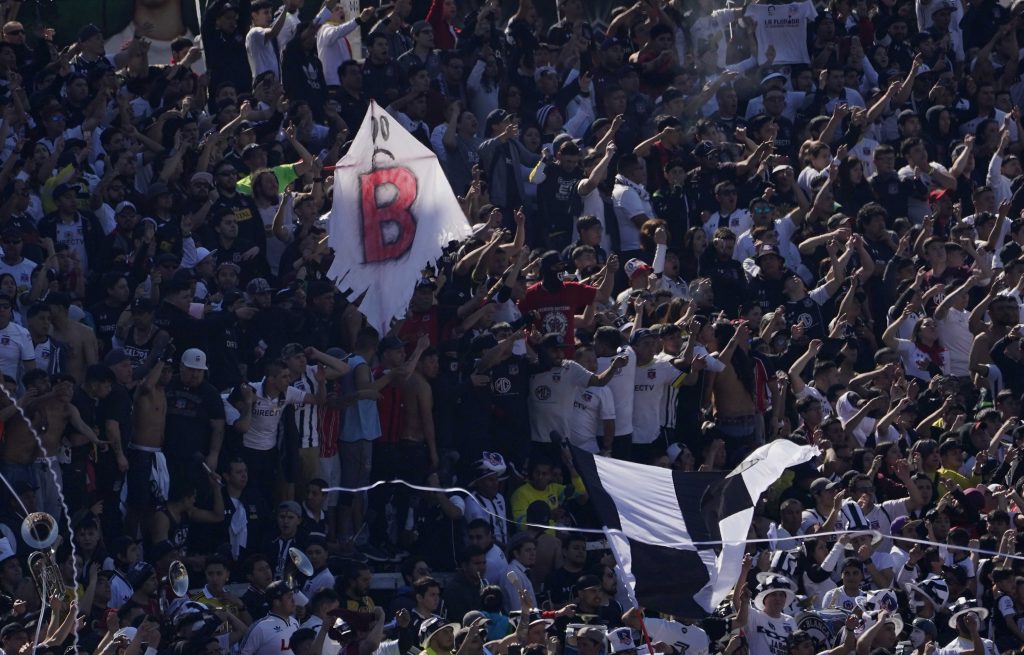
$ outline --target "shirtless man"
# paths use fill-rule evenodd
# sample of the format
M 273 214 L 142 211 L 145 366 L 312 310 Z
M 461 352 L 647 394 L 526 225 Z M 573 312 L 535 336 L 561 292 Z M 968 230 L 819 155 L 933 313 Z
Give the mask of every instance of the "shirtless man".
M 55 517 L 60 516 L 61 505 L 60 501 L 63 490 L 62 470 L 57 459 L 70 425 L 77 437 L 99 446 L 104 446 L 95 433 L 82 419 L 79 411 L 71 402 L 74 392 L 74 380 L 66 374 L 55 375 L 52 379 L 40 368 L 25 373 L 22 380 L 26 390 L 20 401 L 43 447 L 41 455 L 36 461 L 36 471 L 38 482 L 37 500 L 41 509 Z
M 37 440 L 34 432 L 17 405 L 13 401 L 13 392 L 16 385 L 4 380 L 3 388 L 0 392 L 0 420 L 4 424 L 3 439 L 0 443 L 0 471 L 11 486 L 17 488 L 20 482 L 34 489 L 37 484 L 37 477 L 33 465 L 39 453 Z
M 429 461 L 429 469 L 436 469 L 439 460 L 436 447 L 433 416 L 433 398 L 430 381 L 437 377 L 439 369 L 439 360 L 437 350 L 427 349 L 422 354 L 404 386 L 403 392 L 404 404 L 404 431 L 399 443 L 407 452 L 400 456 L 400 461 L 411 468 L 409 472 L 418 471 L 421 478 L 425 472 L 422 466 L 422 459 L 424 447 Z M 406 457 L 416 452 L 416 457 Z
M 133 377 L 136 381 L 142 379 L 163 356 L 170 342 L 170 334 L 154 325 L 155 307 L 151 301 L 145 298 L 138 298 L 121 314 L 114 340 L 114 345 L 123 349 L 132 361 Z
M 765 439 L 762 418 L 757 413 L 753 397 L 738 376 L 733 359 L 738 347 L 746 354 L 749 349 L 750 329 L 746 321 L 734 329 L 730 323 L 718 322 L 714 327 L 714 338 L 718 346 L 727 341 L 726 346 L 716 354 L 716 358 L 724 365 L 724 369 L 714 374 L 711 390 L 711 406 L 714 410 L 714 418 L 717 428 L 726 435 L 726 447 L 729 465 L 737 463 Z M 747 361 L 753 365 L 748 355 Z
M 127 481 L 128 486 L 126 532 L 133 536 L 146 518 L 144 513 L 165 503 L 169 484 L 166 461 L 161 450 L 164 443 L 167 406 L 165 387 L 171 380 L 173 367 L 161 359 L 152 367 L 135 390 L 133 402 L 133 439 L 126 454 L 129 462 Z
M 990 353 L 994 344 L 1007 335 L 1010 329 L 1020 321 L 1020 307 L 1016 299 L 1011 296 L 997 295 L 994 287 L 972 311 L 969 320 L 970 329 L 975 335 L 969 357 L 969 370 L 990 385 L 1000 381 L 999 375 L 993 366 Z M 983 321 L 986 311 L 991 320 L 987 322 Z
M 66 294 L 55 292 L 47 295 L 45 302 L 50 309 L 51 320 L 53 325 L 52 337 L 63 343 L 68 347 L 67 366 L 67 372 L 80 383 L 84 381 L 86 368 L 98 362 L 98 348 L 96 339 L 92 330 L 83 324 L 70 319 L 68 313 L 70 305 L 70 299 Z

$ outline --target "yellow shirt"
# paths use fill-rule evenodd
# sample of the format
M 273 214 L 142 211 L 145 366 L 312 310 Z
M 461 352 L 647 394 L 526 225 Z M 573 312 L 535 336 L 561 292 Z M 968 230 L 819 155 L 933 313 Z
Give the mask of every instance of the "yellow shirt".
M 577 475 L 573 475 L 571 487 L 563 484 L 551 483 L 540 491 L 527 482 L 514 491 L 511 497 L 511 504 L 512 518 L 518 523 L 523 525 L 526 521 L 527 508 L 534 502 L 541 501 L 547 504 L 552 511 L 559 507 L 567 498 L 576 495 L 585 495 L 586 491 L 581 478 Z

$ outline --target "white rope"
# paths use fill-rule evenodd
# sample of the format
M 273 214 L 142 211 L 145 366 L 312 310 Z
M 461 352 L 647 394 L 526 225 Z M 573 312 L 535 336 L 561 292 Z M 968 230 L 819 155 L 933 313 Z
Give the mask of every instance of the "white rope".
M 22 419 L 32 434 L 40 451 L 44 456 L 44 460 L 54 486 L 65 519 L 74 572 L 74 580 L 77 587 L 78 569 L 75 559 L 76 555 L 76 547 L 74 541 L 70 513 L 63 491 L 63 487 L 54 470 L 53 458 L 46 456 L 45 446 L 41 438 L 22 408 L 4 388 L 4 393 L 17 409 Z M 45 583 L 45 576 L 40 575 L 43 582 L 39 623 L 37 626 L 35 646 L 39 645 L 39 634 L 43 617 L 48 601 Z M 5 477 L 4 484 L 8 487 L 28 516 L 29 512 Z M 76 652 L 79 644 L 78 631 L 73 629 L 73 642 Z M 54 517 L 54 525 L 57 525 L 60 517 Z M 69 613 L 72 607 L 68 604 Z
M 355 488 L 339 487 L 326 487 L 323 492 L 362 493 L 387 484 L 400 484 L 415 490 L 427 492 L 436 492 L 448 494 L 457 493 L 472 496 L 472 492 L 462 487 L 437 487 L 415 484 L 399 479 L 377 481 L 369 485 Z M 566 526 L 520 523 L 501 515 L 496 514 L 481 506 L 483 512 L 505 522 L 527 527 L 558 532 L 594 534 L 605 536 L 609 533 L 625 534 L 620 530 L 609 528 L 581 528 Z M 768 543 L 778 541 L 778 538 L 762 538 L 727 541 L 723 540 L 712 540 L 685 542 L 646 541 L 633 535 L 628 535 L 630 539 L 653 545 L 676 547 L 709 546 L 744 543 Z M 853 536 L 873 534 L 878 531 L 833 531 L 801 535 L 795 535 L 782 538 L 802 541 L 831 536 Z M 955 546 L 960 550 L 986 555 L 1024 561 L 1024 555 L 1006 554 L 984 549 Z M 900 541 L 939 547 L 949 547 L 946 543 L 910 538 L 896 537 Z

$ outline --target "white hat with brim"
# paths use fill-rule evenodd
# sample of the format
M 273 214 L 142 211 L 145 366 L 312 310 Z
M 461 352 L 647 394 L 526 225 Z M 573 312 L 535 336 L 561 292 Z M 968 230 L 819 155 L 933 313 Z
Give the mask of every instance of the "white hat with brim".
M 957 629 L 957 622 L 960 617 L 968 613 L 973 612 L 979 617 L 979 626 L 988 616 L 988 610 L 975 604 L 974 600 L 961 597 L 949 608 L 952 613 L 948 623 L 949 627 L 953 629 Z
M 789 579 L 781 575 L 774 574 L 761 583 L 761 589 L 755 597 L 753 603 L 755 608 L 764 612 L 764 601 L 767 596 L 776 592 L 784 592 L 786 596 L 783 607 L 789 606 L 795 600 L 795 592 L 793 588 L 792 583 Z
M 894 612 L 889 614 L 885 620 L 886 623 L 891 623 L 894 625 L 895 633 L 897 636 L 901 634 L 904 628 L 904 623 L 902 619 L 897 613 Z M 877 622 L 879 612 L 865 612 L 863 615 L 865 629 L 869 628 Z
M 462 626 L 458 623 L 445 623 L 438 617 L 434 617 L 438 619 L 433 624 L 427 628 L 421 640 L 420 645 L 421 649 L 427 649 L 432 638 L 439 632 L 446 629 L 452 629 L 453 633 Z

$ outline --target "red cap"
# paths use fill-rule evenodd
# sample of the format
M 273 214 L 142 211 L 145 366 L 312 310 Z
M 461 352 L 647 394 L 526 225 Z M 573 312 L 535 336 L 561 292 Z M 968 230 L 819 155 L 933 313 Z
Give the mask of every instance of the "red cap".
M 952 191 L 948 189 L 937 189 L 929 192 L 928 199 L 929 203 L 934 203 L 947 196 L 948 195 L 952 195 Z

